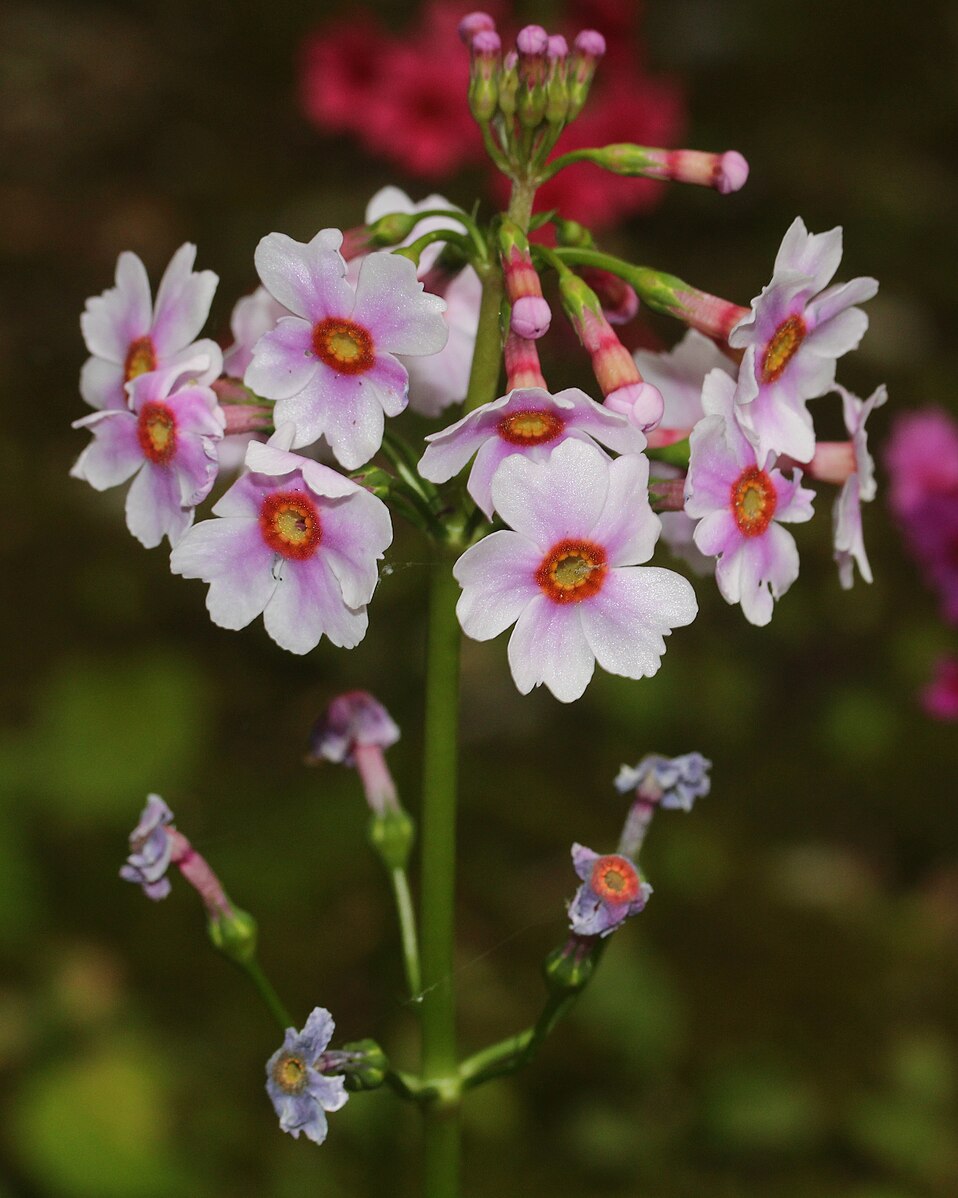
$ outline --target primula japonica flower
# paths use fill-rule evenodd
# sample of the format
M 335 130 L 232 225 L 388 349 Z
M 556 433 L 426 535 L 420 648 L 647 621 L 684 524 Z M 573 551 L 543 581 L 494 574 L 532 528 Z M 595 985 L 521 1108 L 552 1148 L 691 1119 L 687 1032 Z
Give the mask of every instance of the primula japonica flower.
M 322 1071 L 322 1056 L 331 1039 L 335 1026 L 329 1011 L 316 1007 L 310 1014 L 302 1031 L 287 1028 L 283 1046 L 272 1055 L 266 1065 L 266 1089 L 278 1116 L 281 1130 L 298 1139 L 300 1132 L 316 1144 L 323 1144 L 328 1132 L 326 1113 L 341 1109 L 349 1099 L 343 1076 L 326 1077 Z
M 572 859 L 576 874 L 583 881 L 568 908 L 570 928 L 578 936 L 608 936 L 625 920 L 643 910 L 652 891 L 652 887 L 640 877 L 635 865 L 628 857 L 618 854 L 600 855 L 576 842 L 572 848 Z
M 310 735 L 310 761 L 324 760 L 355 767 L 360 774 L 369 805 L 375 813 L 382 815 L 387 808 L 396 809 L 398 805 L 395 785 L 386 764 L 383 750 L 398 741 L 401 732 L 386 709 L 373 695 L 363 691 L 353 691 L 336 697 L 314 726 Z
M 548 460 L 535 462 L 517 454 L 501 463 L 491 486 L 495 509 L 511 529 L 493 532 L 464 553 L 452 570 L 463 591 L 456 610 L 464 632 L 475 640 L 489 640 L 516 623 L 507 651 L 514 681 L 523 695 L 543 682 L 560 701 L 569 702 L 582 696 L 597 663 L 611 673 L 633 678 L 656 674 L 665 648 L 663 635 L 693 620 L 698 609 L 690 583 L 670 570 L 638 565 L 651 557 L 660 526 L 647 501 L 648 464 L 643 455 L 630 454 L 610 462 L 597 447 L 569 439 L 554 450 Z
M 791 481 L 772 465 L 773 455 L 758 458 L 755 447 L 737 423 L 736 382 L 715 369 L 706 378 L 702 395 L 705 416 L 690 436 L 690 462 L 686 485 L 685 512 L 698 520 L 693 540 L 702 553 L 717 557 L 716 580 L 721 593 L 728 603 L 740 603 L 747 619 L 755 625 L 766 625 L 772 617 L 773 598 L 781 597 L 799 574 L 799 560 L 795 541 L 779 522 L 803 522 L 811 519 L 814 492 L 800 487 L 801 471 L 796 470 Z
M 871 583 L 872 575 L 864 544 L 862 528 L 861 503 L 873 501 L 876 491 L 873 459 L 868 450 L 866 423 L 872 411 L 887 401 L 887 390 L 882 385 L 864 402 L 839 385 L 836 389 L 841 397 L 846 428 L 852 439 L 851 444 L 854 469 L 844 482 L 833 509 L 833 526 L 834 558 L 837 563 L 841 585 L 848 590 L 853 584 L 854 562 L 865 581 Z
M 705 376 L 713 369 L 720 369 L 731 377 L 736 375 L 736 367 L 712 340 L 694 329 L 689 329 L 681 341 L 670 351 L 664 353 L 641 350 L 634 353 L 634 359 L 644 379 L 659 390 L 664 400 L 663 418 L 649 439 L 651 444 L 665 445 L 686 438 L 703 415 L 701 394 Z M 711 572 L 711 563 L 695 546 L 693 541 L 694 523 L 684 511 L 664 511 L 659 513 L 662 525 L 662 539 L 674 555 L 684 561 L 699 575 Z M 682 474 L 678 468 L 657 461 L 655 468 L 656 477 L 677 478 Z
M 127 251 L 120 254 L 117 263 L 114 287 L 88 300 L 80 321 L 83 337 L 91 355 L 81 370 L 80 389 L 83 399 L 95 409 L 121 409 L 127 406 L 125 385 L 142 374 L 186 362 L 185 371 L 193 368 L 189 365 L 201 351 L 219 351 L 212 341 L 194 341 L 207 318 L 218 278 L 212 271 L 193 272 L 197 247 L 187 242 L 176 251 L 163 275 L 153 304 L 147 271 L 137 255 Z
M 438 242 L 425 248 L 420 258 L 418 276 L 426 291 L 440 295 L 447 302 L 443 317 L 448 329 L 448 341 L 437 353 L 409 357 L 397 355 L 409 374 L 409 406 L 424 416 L 435 417 L 446 407 L 462 402 L 466 395 L 475 344 L 482 290 L 481 281 L 473 268 L 467 265 L 449 277 L 437 263 L 444 244 Z M 382 189 L 373 196 L 367 207 L 365 218 L 367 225 L 390 213 L 411 213 L 433 209 L 452 209 L 456 206 L 441 195 L 431 195 L 416 203 L 398 188 L 389 186 Z M 440 227 L 466 232 L 464 227 L 451 218 L 425 218 L 415 226 L 406 241 L 410 243 L 426 233 Z
M 379 499 L 328 467 L 271 445 L 251 444 L 246 457 L 250 472 L 239 479 L 212 508 L 217 519 L 200 522 L 179 542 L 170 560 L 173 572 L 210 583 L 207 605 L 214 623 L 224 628 L 240 629 L 262 613 L 267 633 L 282 647 L 300 655 L 314 648 L 324 634 L 336 646 L 352 648 L 362 640 L 368 624 L 366 608 L 379 578 L 376 563 L 393 539 L 388 510 Z
M 640 453 L 645 447 L 645 437 L 626 417 L 610 411 L 576 388 L 570 388 L 553 395 L 540 387 L 523 387 L 477 409 L 446 429 L 426 437 L 428 444 L 418 468 L 423 478 L 441 484 L 460 472 L 472 456 L 476 455 L 467 485 L 468 492 L 489 520 L 493 514 L 492 481 L 501 463 L 511 456 L 520 454 L 534 461 L 545 460 L 560 443 L 572 439 L 592 444 L 597 442 L 619 453 Z
M 260 286 L 236 302 L 230 317 L 230 328 L 234 341 L 223 353 L 223 373 L 236 378 L 242 378 L 252 359 L 254 346 L 265 333 L 274 329 L 280 318 L 293 315 L 288 309 L 274 299 L 264 287 Z
M 207 497 L 215 481 L 218 468 L 218 444 L 224 435 L 225 417 L 209 384 L 221 372 L 220 350 L 210 342 L 210 352 L 159 371 L 140 375 L 127 384 L 131 408 L 98 411 L 75 422 L 73 428 L 89 428 L 94 438 L 74 464 L 70 475 L 85 480 L 100 492 L 133 479 L 125 502 L 128 529 L 147 548 L 157 547 L 165 535 L 174 546 L 193 521 L 195 507 Z M 194 377 L 174 391 L 176 380 L 192 373 Z
M 712 763 L 697 751 L 670 759 L 656 754 L 646 756 L 635 766 L 622 765 L 614 783 L 619 793 L 635 792 L 636 798 L 663 808 L 691 811 L 696 798 L 707 796 L 710 790 L 709 772 Z
M 295 423 L 294 447 L 308 446 L 324 436 L 340 464 L 351 470 L 367 462 L 381 446 L 385 415 L 397 416 L 407 405 L 408 374 L 394 354 L 432 354 L 444 347 L 448 333 L 442 315 L 446 303 L 437 296 L 424 294 L 411 261 L 386 253 L 372 253 L 363 260 L 355 292 L 345 278 L 346 266 L 340 251 L 342 232 L 325 228 L 306 245 L 274 232 L 261 240 L 255 254 L 256 268 L 269 293 L 295 315 L 283 318 L 257 342 L 244 381 L 256 393 L 275 401 L 275 423 Z
M 168 830 L 173 823 L 174 815 L 162 798 L 155 794 L 149 794 L 138 824 L 129 837 L 130 853 L 125 864 L 120 871 L 121 878 L 141 886 L 147 897 L 156 901 L 168 896 L 171 886 L 166 874 L 172 858 L 172 843 Z
M 842 260 L 842 227 L 820 234 L 809 234 L 801 218 L 796 218 L 784 238 L 775 261 L 772 280 L 752 302 L 750 311 L 729 334 L 729 345 L 746 351 L 742 361 L 736 403 L 741 406 L 740 419 L 756 444 L 761 461 L 770 452 L 788 455 L 798 461 L 808 462 L 814 454 L 815 434 L 806 401 L 825 394 L 834 383 L 837 358 L 857 347 L 869 324 L 865 312 L 854 306 L 873 297 L 879 288 L 876 280 L 866 277 L 827 287 Z

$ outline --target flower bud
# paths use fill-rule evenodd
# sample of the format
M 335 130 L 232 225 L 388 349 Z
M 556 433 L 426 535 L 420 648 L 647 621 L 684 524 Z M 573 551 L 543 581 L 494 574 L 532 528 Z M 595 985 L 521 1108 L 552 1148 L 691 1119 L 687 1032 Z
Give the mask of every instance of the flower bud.
M 510 51 L 504 56 L 498 90 L 498 105 L 500 111 L 508 123 L 516 114 L 517 96 L 519 86 L 518 57 L 514 51 Z
M 483 30 L 476 34 L 471 43 L 472 59 L 468 99 L 471 111 L 478 122 L 488 122 L 496 114 L 498 99 L 498 81 L 501 68 L 501 43 L 498 34 L 493 30 Z
M 465 15 L 461 20 L 458 27 L 458 31 L 460 38 L 467 46 L 471 46 L 474 39 L 479 33 L 486 31 L 494 32 L 496 28 L 495 21 L 491 15 L 482 11 L 475 11 Z
M 549 41 L 547 33 L 541 26 L 531 25 L 522 29 L 517 37 L 518 69 L 520 84 L 517 100 L 517 109 L 520 123 L 527 129 L 534 129 L 541 123 L 545 115 L 547 100 L 546 80 L 549 69 L 548 53 Z
M 563 947 L 553 950 L 544 961 L 543 972 L 547 986 L 552 990 L 560 992 L 575 992 L 583 989 L 592 976 L 600 949 L 598 937 L 583 937 L 572 934 Z
M 367 227 L 367 244 L 369 248 L 394 246 L 402 242 L 412 234 L 421 217 L 416 213 L 397 213 L 387 213 Z
M 360 1091 L 376 1089 L 382 1085 L 389 1070 L 388 1059 L 382 1049 L 376 1041 L 368 1038 L 358 1041 L 344 1044 L 339 1052 L 327 1054 L 330 1058 L 342 1057 L 341 1071 L 344 1078 L 345 1088 L 350 1091 Z M 331 1060 L 327 1068 L 328 1073 L 335 1071 L 336 1062 Z
M 250 914 L 232 906 L 230 913 L 222 912 L 210 916 L 208 923 L 208 934 L 215 948 L 237 964 L 244 965 L 253 960 L 256 953 L 258 934 L 256 921 Z
M 367 835 L 371 846 L 389 870 L 404 869 L 407 865 L 415 837 L 415 825 L 410 815 L 403 808 L 379 814 L 374 814 L 368 823 Z
M 574 120 L 581 112 L 587 99 L 598 61 L 605 53 L 606 43 L 601 34 L 593 30 L 584 30 L 579 33 L 575 39 L 568 70 L 569 102 L 568 121 Z
M 569 108 L 569 97 L 567 79 L 568 46 L 565 39 L 561 35 L 549 36 L 547 50 L 548 70 L 546 85 L 547 100 L 544 118 L 551 124 L 560 126 L 565 123 Z

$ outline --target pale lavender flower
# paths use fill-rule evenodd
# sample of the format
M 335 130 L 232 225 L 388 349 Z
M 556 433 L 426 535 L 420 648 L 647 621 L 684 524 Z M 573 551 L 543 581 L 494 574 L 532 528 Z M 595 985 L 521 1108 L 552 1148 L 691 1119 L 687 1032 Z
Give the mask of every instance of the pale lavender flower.
M 800 487 L 800 469 L 789 480 L 773 464 L 773 455 L 761 458 L 737 421 L 736 382 L 715 369 L 706 378 L 703 393 L 704 416 L 691 435 L 690 465 L 686 483 L 685 511 L 698 521 L 694 536 L 695 545 L 705 554 L 718 557 L 715 577 L 721 593 L 728 603 L 740 603 L 747 619 L 755 625 L 766 625 L 772 617 L 773 599 L 782 596 L 798 575 L 799 561 L 795 541 L 779 522 L 802 522 L 811 519 L 814 492 Z
M 579 843 L 572 845 L 572 859 L 576 874 L 583 881 L 568 908 L 570 928 L 575 935 L 606 937 L 628 918 L 643 911 L 653 888 L 641 878 L 633 862 L 621 854 L 600 855 Z
M 836 359 L 857 347 L 869 324 L 866 314 L 855 305 L 874 297 L 879 286 L 875 279 L 864 277 L 828 287 L 841 261 L 843 232 L 840 226 L 822 234 L 809 234 L 801 218 L 796 218 L 784 237 L 775 262 L 772 280 L 752 302 L 751 312 L 738 323 L 729 335 L 730 346 L 746 350 L 741 366 L 736 403 L 741 406 L 740 419 L 756 445 L 762 462 L 768 453 L 786 454 L 800 462 L 808 462 L 814 454 L 815 434 L 806 401 L 829 392 L 835 380 Z
M 598 442 L 619 453 L 639 453 L 645 448 L 646 438 L 627 418 L 605 408 L 574 387 L 553 395 L 538 386 L 513 389 L 507 395 L 480 407 L 446 429 L 426 437 L 428 445 L 418 467 L 421 475 L 432 482 L 441 483 L 453 477 L 476 455 L 467 485 L 469 494 L 489 520 L 493 514 L 492 480 L 501 463 L 511 456 L 520 454 L 534 461 L 546 460 L 558 445 L 569 439 L 594 444 Z
M 258 340 L 244 381 L 256 393 L 275 401 L 275 422 L 295 424 L 294 447 L 310 445 L 324 436 L 338 462 L 348 469 L 359 468 L 381 447 L 385 415 L 397 416 L 407 405 L 408 374 L 396 354 L 433 354 L 443 347 L 449 335 L 442 315 L 446 303 L 438 297 L 424 294 L 411 261 L 388 253 L 372 253 L 363 259 L 355 292 L 345 278 L 346 266 L 340 251 L 342 232 L 325 228 L 306 245 L 276 232 L 262 239 L 254 256 L 259 276 L 273 298 L 292 312 Z
M 250 472 L 239 479 L 212 508 L 217 519 L 200 522 L 181 539 L 170 560 L 173 572 L 210 583 L 207 604 L 213 622 L 224 628 L 240 629 L 262 614 L 267 633 L 282 647 L 300 655 L 313 649 L 324 634 L 336 646 L 353 648 L 363 639 L 368 624 L 366 609 L 378 581 L 377 562 L 393 539 L 388 510 L 379 499 L 332 469 L 277 447 L 253 442 L 246 456 Z
M 146 896 L 155 901 L 165 898 L 169 893 L 171 886 L 166 874 L 172 859 L 172 842 L 168 830 L 175 817 L 162 798 L 150 793 L 137 826 L 129 837 L 130 853 L 125 864 L 120 871 L 121 878 L 141 886 Z
M 153 304 L 148 276 L 140 258 L 129 250 L 120 254 L 116 265 L 115 286 L 88 300 L 80 321 L 83 337 L 91 355 L 81 370 L 80 391 L 85 402 L 97 409 L 124 409 L 127 405 L 125 385 L 143 373 L 192 362 L 198 352 L 218 349 L 213 342 L 195 340 L 208 315 L 218 278 L 212 271 L 193 272 L 197 247 L 187 242 L 177 250 L 164 273 Z
M 272 1055 L 266 1065 L 266 1089 L 278 1116 L 281 1130 L 298 1139 L 300 1132 L 316 1144 L 323 1144 L 328 1132 L 326 1113 L 340 1110 L 349 1099 L 343 1076 L 326 1077 L 320 1070 L 321 1058 L 331 1039 L 335 1025 L 330 1013 L 325 1009 L 316 1007 L 310 1014 L 302 1031 L 287 1028 L 283 1046 Z
M 689 581 L 666 569 L 637 565 L 651 558 L 660 526 L 647 501 L 648 463 L 643 455 L 630 454 L 610 462 L 597 447 L 570 439 L 556 448 L 547 461 L 534 462 L 518 454 L 501 463 L 491 486 L 495 508 L 511 529 L 493 532 L 464 553 L 452 570 L 463 591 L 456 610 L 465 634 L 477 640 L 490 640 L 515 623 L 507 652 L 514 680 L 523 695 L 542 683 L 562 702 L 580 698 L 592 676 L 596 661 L 608 672 L 632 678 L 654 675 L 665 650 L 663 635 L 693 620 L 698 607 Z
M 697 751 L 670 759 L 657 754 L 647 755 L 635 766 L 622 765 L 614 783 L 617 790 L 624 795 L 634 790 L 638 798 L 666 809 L 692 810 L 695 799 L 706 796 L 710 789 L 709 771 L 712 763 Z
M 111 408 L 91 414 L 75 422 L 73 428 L 89 428 L 94 437 L 72 468 L 71 476 L 87 481 L 99 492 L 133 479 L 126 500 L 126 522 L 131 533 L 147 548 L 157 547 L 165 535 L 174 546 L 193 522 L 195 507 L 207 497 L 215 481 L 218 467 L 218 443 L 223 439 L 225 417 L 209 384 L 221 372 L 221 358 L 219 348 L 210 343 L 210 351 L 165 369 L 140 375 L 129 382 L 130 409 Z M 177 380 L 192 375 L 188 382 L 174 390 Z
M 398 802 L 395 785 L 385 760 L 384 750 L 400 739 L 400 730 L 382 704 L 372 695 L 364 691 L 352 691 L 336 697 L 311 730 L 309 760 L 317 762 L 323 760 L 355 767 L 360 775 L 370 808 L 381 816 L 387 808 L 397 810 Z
M 836 390 L 841 397 L 846 428 L 852 439 L 855 470 L 844 483 L 833 508 L 833 532 L 834 554 L 842 587 L 848 589 L 853 586 L 855 562 L 864 581 L 872 583 L 872 574 L 864 544 L 860 503 L 873 501 L 876 493 L 874 461 L 868 449 L 866 423 L 872 411 L 887 401 L 887 389 L 880 385 L 867 400 L 863 401 L 836 383 Z

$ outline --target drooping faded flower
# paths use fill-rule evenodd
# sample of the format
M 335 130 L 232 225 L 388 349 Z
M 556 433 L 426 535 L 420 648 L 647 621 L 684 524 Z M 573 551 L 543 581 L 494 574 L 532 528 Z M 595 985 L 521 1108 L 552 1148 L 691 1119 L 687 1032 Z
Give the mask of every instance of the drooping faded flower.
M 372 253 L 363 259 L 355 292 L 345 278 L 346 264 L 340 252 L 343 238 L 340 230 L 323 229 L 306 245 L 276 232 L 261 239 L 254 258 L 262 282 L 274 299 L 292 312 L 258 340 L 244 380 L 255 393 L 276 401 L 274 412 L 276 426 L 291 421 L 295 426 L 294 448 L 311 445 L 323 435 L 340 465 L 352 470 L 366 463 L 381 446 L 385 415 L 396 416 L 407 406 L 408 373 L 395 355 L 433 354 L 445 345 L 448 333 L 443 317 L 445 302 L 437 296 L 425 294 L 410 260 L 387 253 Z
M 643 910 L 653 888 L 641 878 L 635 865 L 628 857 L 618 854 L 601 855 L 576 842 L 572 848 L 572 858 L 575 871 L 582 882 L 568 909 L 570 928 L 576 935 L 606 937 L 628 918 Z
M 864 402 L 836 383 L 836 389 L 842 400 L 845 425 L 850 436 L 854 470 L 844 482 L 833 509 L 833 528 L 834 558 L 837 563 L 842 587 L 848 590 L 853 584 L 855 562 L 863 579 L 870 584 L 872 575 L 864 544 L 862 525 L 861 503 L 873 501 L 876 493 L 874 461 L 868 449 L 866 423 L 872 412 L 887 401 L 887 389 L 882 385 Z
M 664 808 L 691 811 L 696 798 L 708 795 L 710 788 L 709 770 L 712 763 L 697 751 L 672 758 L 667 758 L 657 754 L 651 754 L 645 757 L 635 766 L 622 765 L 614 783 L 620 793 L 627 794 L 634 791 L 637 798 Z
M 692 433 L 689 471 L 686 482 L 685 511 L 698 521 L 693 540 L 702 553 L 717 557 L 716 580 L 720 591 L 728 603 L 740 603 L 747 619 L 755 625 L 766 625 L 772 617 L 774 599 L 782 596 L 799 574 L 799 560 L 794 538 L 781 526 L 781 522 L 802 522 L 811 519 L 814 493 L 800 486 L 800 469 L 789 480 L 773 464 L 773 454 L 761 457 L 738 423 L 735 380 L 715 369 L 706 378 L 702 396 L 705 416 Z
M 861 277 L 828 287 L 840 263 L 842 252 L 842 227 L 820 234 L 809 234 L 801 218 L 796 218 L 784 237 L 775 262 L 772 280 L 751 303 L 751 312 L 739 322 L 729 335 L 729 345 L 746 351 L 741 366 L 736 404 L 740 407 L 739 418 L 756 445 L 759 460 L 764 462 L 768 453 L 786 454 L 803 463 L 812 460 L 816 438 L 806 401 L 829 392 L 834 382 L 837 358 L 856 348 L 869 325 L 867 316 L 857 305 L 873 297 L 879 288 L 876 279 Z
M 213 507 L 215 519 L 199 523 L 182 538 L 170 559 L 173 572 L 210 583 L 207 605 L 214 623 L 229 629 L 241 629 L 262 613 L 267 632 L 278 645 L 300 655 L 313 649 L 324 635 L 336 646 L 352 648 L 363 639 L 368 624 L 366 609 L 378 581 L 377 563 L 393 538 L 388 510 L 378 498 L 328 467 L 276 447 L 253 442 L 246 453 L 249 472 L 238 480 Z
M 157 902 L 168 895 L 171 887 L 166 874 L 172 859 L 172 843 L 168 830 L 174 821 L 173 813 L 161 797 L 155 794 L 150 794 L 136 827 L 129 837 L 130 852 L 126 862 L 120 871 L 120 877 L 141 886 L 145 895 Z
M 495 509 L 512 528 L 493 532 L 464 553 L 452 571 L 463 590 L 456 611 L 465 634 L 477 640 L 491 640 L 515 622 L 507 653 L 514 680 L 523 695 L 542 683 L 561 701 L 570 702 L 582 696 L 597 663 L 610 673 L 636 678 L 656 674 L 666 647 L 662 636 L 694 619 L 698 607 L 689 581 L 667 569 L 639 565 L 651 557 L 660 526 L 647 501 L 648 464 L 643 455 L 630 454 L 610 462 L 598 448 L 573 439 L 558 446 L 546 461 L 535 462 L 517 454 L 502 463 L 491 484 Z
M 193 272 L 197 247 L 187 242 L 177 250 L 165 271 L 153 302 L 147 273 L 139 256 L 126 250 L 118 257 L 114 287 L 88 300 L 80 321 L 83 337 L 91 355 L 83 365 L 80 378 L 80 394 L 89 405 L 98 409 L 123 409 L 128 405 L 125 385 L 143 373 L 192 362 L 199 352 L 220 352 L 214 342 L 194 340 L 206 321 L 218 278 L 212 271 Z
M 218 444 L 224 437 L 225 417 L 209 384 L 221 371 L 220 349 L 211 343 L 211 351 L 161 370 L 136 377 L 128 384 L 130 408 L 97 411 L 75 422 L 73 428 L 88 428 L 94 436 L 71 470 L 71 476 L 85 480 L 99 492 L 133 479 L 125 502 L 128 530 L 147 548 L 157 547 L 165 535 L 174 546 L 192 523 L 196 506 L 206 498 L 215 483 L 218 467 Z M 186 376 L 189 380 L 174 390 L 174 384 Z
M 361 778 L 368 803 L 374 813 L 381 815 L 388 809 L 396 810 L 398 806 L 396 787 L 385 760 L 384 749 L 399 741 L 400 730 L 382 704 L 372 695 L 364 691 L 351 691 L 336 697 L 311 729 L 309 761 L 313 762 L 328 761 L 355 767 Z
M 286 1030 L 283 1046 L 272 1055 L 266 1065 L 266 1089 L 278 1116 L 281 1130 L 298 1139 L 300 1132 L 316 1144 L 323 1144 L 328 1132 L 327 1113 L 341 1109 L 349 1099 L 343 1076 L 324 1077 L 321 1058 L 331 1039 L 335 1026 L 328 1010 L 316 1007 L 310 1014 L 301 1032 L 291 1027 Z

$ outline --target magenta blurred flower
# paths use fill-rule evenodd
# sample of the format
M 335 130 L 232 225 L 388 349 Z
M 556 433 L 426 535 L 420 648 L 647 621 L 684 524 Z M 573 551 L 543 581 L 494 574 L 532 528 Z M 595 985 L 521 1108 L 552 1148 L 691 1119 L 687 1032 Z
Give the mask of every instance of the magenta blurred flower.
M 940 408 L 928 408 L 919 411 L 902 413 L 895 419 L 890 436 L 884 450 L 884 459 L 889 478 L 888 504 L 899 520 L 909 517 L 931 499 L 954 496 L 958 503 L 958 421 Z
M 624 417 L 606 409 L 577 388 L 570 388 L 553 395 L 539 387 L 513 389 L 509 394 L 477 409 L 446 429 L 426 437 L 427 447 L 419 465 L 420 475 L 433 482 L 442 483 L 455 476 L 475 454 L 467 486 L 468 492 L 489 520 L 493 517 L 492 480 L 501 463 L 512 455 L 521 454 L 534 461 L 545 460 L 557 446 L 570 438 L 593 444 L 597 442 L 619 453 L 640 453 L 645 447 L 645 436 Z
M 74 428 L 89 428 L 94 438 L 71 468 L 71 476 L 85 480 L 99 492 L 133 479 L 125 503 L 128 530 L 147 548 L 157 547 L 165 535 L 174 546 L 193 522 L 195 507 L 207 497 L 216 479 L 218 467 L 218 444 L 222 439 L 226 420 L 209 385 L 220 373 L 221 357 L 218 347 L 208 342 L 212 351 L 158 371 L 137 376 L 128 385 L 131 409 L 108 408 L 75 421 Z M 175 381 L 195 372 L 195 377 L 173 391 Z
M 758 626 L 769 623 L 773 610 L 773 599 L 780 597 L 798 576 L 799 562 L 795 540 L 779 522 L 804 522 L 811 518 L 814 492 L 800 487 L 801 471 L 797 469 L 790 481 L 774 466 L 771 453 L 761 458 L 737 421 L 736 382 L 719 370 L 712 370 L 706 378 L 702 394 L 705 417 L 692 432 L 690 463 L 686 484 L 686 513 L 699 521 L 694 534 L 695 544 L 704 554 L 717 557 L 716 580 L 720 591 L 728 603 L 740 603 L 747 619 Z
M 664 634 L 693 620 L 698 609 L 689 581 L 666 569 L 638 565 L 651 557 L 659 532 L 659 521 L 650 509 L 647 495 L 648 463 L 643 455 L 629 454 L 611 462 L 596 446 L 568 439 L 543 462 L 515 455 L 502 462 L 491 485 L 495 509 L 512 528 L 491 533 L 465 552 L 452 570 L 463 591 L 456 610 L 464 632 L 475 640 L 491 640 L 515 622 L 507 653 L 516 687 L 525 695 L 542 683 L 562 702 L 578 700 L 590 682 L 596 662 L 610 673 L 632 678 L 655 675 L 665 651 Z
M 213 341 L 194 342 L 206 319 L 219 277 L 211 271 L 193 272 L 197 247 L 187 242 L 176 251 L 161 280 L 154 304 L 145 267 L 137 255 L 127 250 L 118 256 L 114 287 L 88 300 L 80 321 L 84 340 L 91 354 L 81 369 L 80 392 L 85 401 L 96 409 L 121 409 L 127 406 L 126 384 L 141 374 L 193 361 L 199 352 L 219 352 Z
M 346 264 L 340 252 L 342 232 L 324 228 L 307 245 L 275 232 L 261 239 L 255 254 L 256 268 L 269 294 L 292 312 L 257 341 L 244 380 L 254 392 L 275 401 L 275 425 L 288 422 L 295 424 L 294 448 L 313 444 L 324 435 L 338 462 L 349 470 L 366 463 L 382 445 L 385 415 L 396 416 L 407 406 L 408 373 L 395 355 L 434 354 L 444 346 L 449 332 L 443 319 L 444 300 L 425 294 L 410 260 L 387 253 L 373 253 L 363 258 L 355 291 L 346 279 Z
M 958 723 L 958 657 L 942 657 L 935 665 L 933 678 L 924 689 L 921 696 L 922 705 L 926 713 L 939 720 Z
M 207 606 L 214 624 L 231 629 L 243 628 L 262 613 L 267 632 L 278 645 L 301 655 L 313 649 L 324 635 L 336 646 L 353 648 L 364 638 L 368 623 L 366 609 L 378 582 L 377 562 L 393 539 L 389 511 L 378 498 L 328 467 L 273 446 L 253 442 L 246 453 L 249 470 L 222 497 L 212 510 L 217 519 L 200 522 L 179 542 L 171 558 L 172 572 L 209 583 Z
M 739 376 L 740 384 L 736 398 L 740 418 L 763 461 L 768 453 L 786 454 L 800 462 L 810 462 L 815 450 L 815 433 L 806 401 L 825 394 L 834 383 L 837 358 L 857 347 L 868 326 L 868 316 L 856 305 L 875 296 L 879 283 L 868 276 L 828 287 L 842 256 L 842 227 L 820 234 L 809 234 L 801 218 L 796 218 L 786 233 L 776 257 L 772 279 L 751 303 L 751 312 L 739 321 L 728 337 L 730 346 L 745 350 Z

